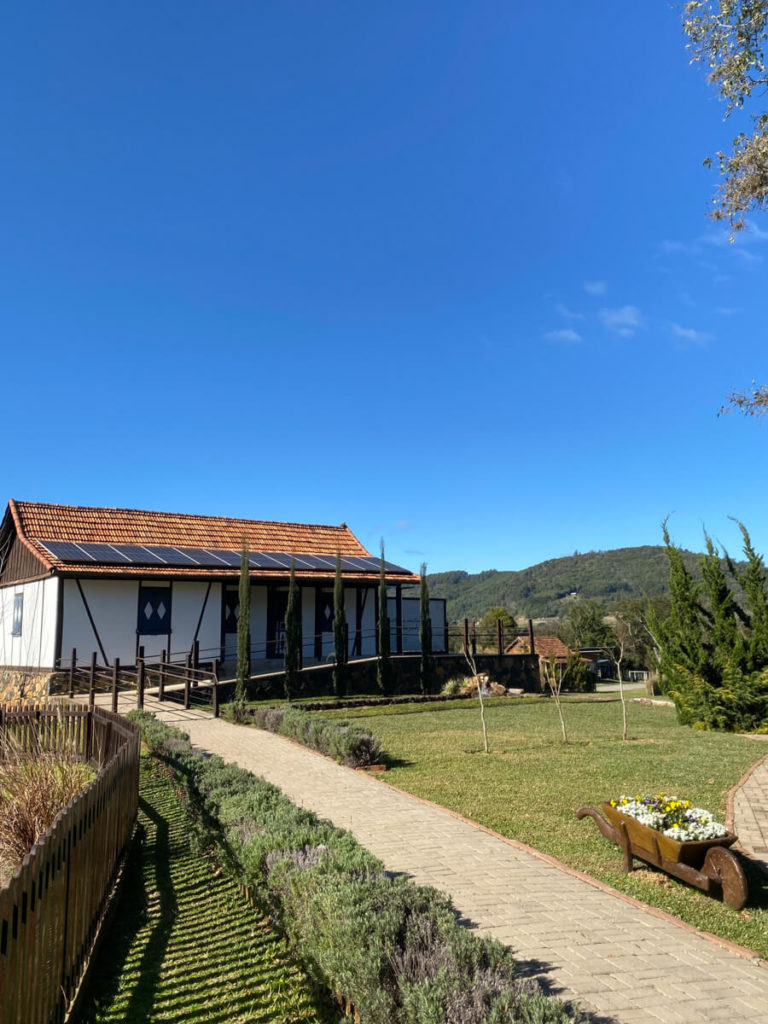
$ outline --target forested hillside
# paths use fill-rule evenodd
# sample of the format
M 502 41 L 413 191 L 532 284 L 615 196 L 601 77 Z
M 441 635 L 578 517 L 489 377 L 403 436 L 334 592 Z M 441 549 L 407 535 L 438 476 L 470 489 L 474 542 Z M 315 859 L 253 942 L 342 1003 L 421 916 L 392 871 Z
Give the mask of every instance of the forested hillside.
M 644 546 L 580 554 L 549 560 L 519 571 L 490 570 L 471 575 L 461 570 L 428 575 L 430 596 L 447 598 L 447 612 L 450 622 L 463 618 L 479 618 L 492 606 L 503 606 L 515 615 L 535 618 L 563 616 L 576 598 L 594 598 L 602 601 L 608 610 L 621 598 L 654 595 L 668 591 L 669 566 L 664 548 L 660 546 Z M 683 554 L 687 567 L 698 577 L 698 555 L 687 551 Z

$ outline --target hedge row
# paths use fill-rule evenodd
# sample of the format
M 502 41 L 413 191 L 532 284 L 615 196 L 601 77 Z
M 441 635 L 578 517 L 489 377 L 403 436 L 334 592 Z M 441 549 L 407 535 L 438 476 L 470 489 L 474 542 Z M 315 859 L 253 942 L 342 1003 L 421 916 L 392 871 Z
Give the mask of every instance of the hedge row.
M 364 1024 L 569 1024 L 584 1021 L 580 1013 L 541 993 L 533 983 L 516 980 L 512 953 L 500 943 L 476 937 L 458 924 L 450 900 L 436 891 L 387 874 L 382 863 L 359 845 L 351 834 L 292 804 L 276 787 L 238 767 L 193 751 L 186 735 L 163 725 L 145 712 L 131 712 L 152 752 L 170 765 L 187 796 L 187 806 L 221 851 L 222 859 L 287 936 L 312 978 L 327 991 L 352 1002 Z
M 381 742 L 379 738 L 364 730 L 345 721 L 325 719 L 291 705 L 245 708 L 230 704 L 225 707 L 224 714 L 226 718 L 287 736 L 312 749 L 351 767 L 364 767 L 376 763 L 381 753 Z

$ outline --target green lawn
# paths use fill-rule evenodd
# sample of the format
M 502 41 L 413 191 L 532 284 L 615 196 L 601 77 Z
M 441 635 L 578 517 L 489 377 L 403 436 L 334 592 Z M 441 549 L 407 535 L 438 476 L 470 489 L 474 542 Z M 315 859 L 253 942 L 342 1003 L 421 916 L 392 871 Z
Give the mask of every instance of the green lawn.
M 768 959 L 768 883 L 759 873 L 750 874 L 750 903 L 741 913 L 650 868 L 623 875 L 619 848 L 601 837 L 591 819 L 576 821 L 577 808 L 626 793 L 663 791 L 689 799 L 723 819 L 727 791 L 757 759 L 768 752 L 768 744 L 735 735 L 694 731 L 678 726 L 673 709 L 629 704 L 629 742 L 621 743 L 621 704 L 572 698 L 564 708 L 570 743 L 563 745 L 555 705 L 551 700 L 486 701 L 491 754 L 483 754 L 477 702 L 431 706 L 426 710 L 417 705 L 323 713 L 351 719 L 380 736 L 391 765 L 385 781 L 454 810 L 506 836 L 523 841 L 639 899 L 677 915 L 696 926 L 741 943 Z
M 142 851 L 129 869 L 117 914 L 93 969 L 80 1023 L 117 1024 L 121 1022 L 207 1022 L 211 1024 L 316 1022 L 334 1020 L 317 1005 L 307 978 L 292 961 L 285 945 L 247 904 L 230 879 L 214 873 L 208 860 L 191 849 L 188 824 L 170 784 L 149 757 L 142 757 L 139 819 L 147 835 Z

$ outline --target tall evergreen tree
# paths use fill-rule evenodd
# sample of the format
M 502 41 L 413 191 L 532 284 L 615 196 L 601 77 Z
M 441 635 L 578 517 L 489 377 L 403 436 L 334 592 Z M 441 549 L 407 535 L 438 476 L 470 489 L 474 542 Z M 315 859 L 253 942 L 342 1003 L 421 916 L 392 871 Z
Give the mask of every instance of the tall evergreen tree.
M 748 610 L 739 607 L 725 577 L 719 552 L 705 532 L 707 553 L 701 560 L 702 586 L 697 585 L 684 569 L 681 552 L 670 543 L 665 522 L 664 537 L 670 564 L 670 615 L 663 621 L 650 624 L 659 645 L 665 689 L 675 701 L 680 722 L 696 727 L 743 731 L 765 727 L 768 722 L 768 663 L 757 660 L 762 640 L 753 645 L 753 623 L 761 630 L 765 617 L 765 570 L 742 527 L 748 564 L 742 571 L 726 556 L 726 564 L 743 587 Z
M 348 652 L 348 625 L 346 620 L 343 584 L 341 568 L 341 555 L 337 552 L 334 586 L 334 620 L 333 625 L 335 656 L 333 675 L 333 682 L 334 694 L 338 697 L 343 697 L 346 693 Z
M 434 660 L 432 656 L 432 626 L 429 605 L 429 595 L 427 579 L 427 563 L 422 563 L 420 569 L 421 580 L 420 587 L 420 630 L 419 634 L 421 651 L 420 668 L 420 684 L 421 692 L 426 694 L 431 692 L 434 676 Z
M 732 571 L 744 592 L 748 614 L 742 618 L 749 632 L 747 644 L 746 663 L 749 671 L 760 670 L 768 666 L 768 584 L 762 556 L 755 551 L 749 533 L 744 525 L 737 521 L 744 542 L 743 549 L 747 563 L 746 568 L 740 570 L 733 567 Z
M 239 603 L 237 623 L 237 657 L 235 699 L 236 704 L 241 705 L 245 703 L 246 687 L 250 677 L 250 590 L 249 549 L 247 540 L 243 539 L 241 555 L 241 562 L 239 584 Z
M 385 695 L 390 692 L 392 683 L 391 645 L 390 634 L 390 621 L 387 612 L 387 591 L 384 543 L 382 539 L 381 548 L 380 580 L 378 595 L 378 638 L 379 644 L 377 670 L 377 682 L 380 692 Z
M 676 666 L 698 675 L 706 671 L 707 655 L 704 645 L 703 623 L 699 595 L 700 588 L 686 568 L 680 549 L 671 543 L 666 519 L 663 524 L 663 536 L 670 569 L 669 586 L 671 602 L 670 615 L 662 624 L 663 648 L 663 669 L 665 674 L 674 673 Z
M 706 606 L 701 610 L 706 623 L 707 638 L 704 647 L 709 657 L 705 676 L 709 682 L 717 684 L 722 677 L 722 673 L 729 667 L 741 669 L 744 662 L 744 638 L 739 626 L 740 611 L 724 574 L 720 553 L 705 530 L 706 555 L 699 560 L 703 583 L 703 594 L 706 599 Z
M 295 574 L 295 558 L 291 556 L 289 587 L 285 619 L 284 676 L 284 688 L 286 700 L 290 701 L 298 691 L 301 648 L 302 642 L 302 629 L 300 591 Z

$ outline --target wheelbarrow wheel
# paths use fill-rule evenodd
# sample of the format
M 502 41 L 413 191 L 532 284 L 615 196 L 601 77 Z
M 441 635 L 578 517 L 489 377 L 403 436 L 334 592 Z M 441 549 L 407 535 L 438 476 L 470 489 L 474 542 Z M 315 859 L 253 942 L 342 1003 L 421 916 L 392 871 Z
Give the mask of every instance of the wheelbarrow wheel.
M 735 854 L 723 847 L 713 847 L 707 852 L 702 869 L 702 873 L 719 884 L 722 890 L 723 900 L 729 906 L 737 910 L 742 909 L 746 904 L 748 896 L 748 885 L 742 866 Z

